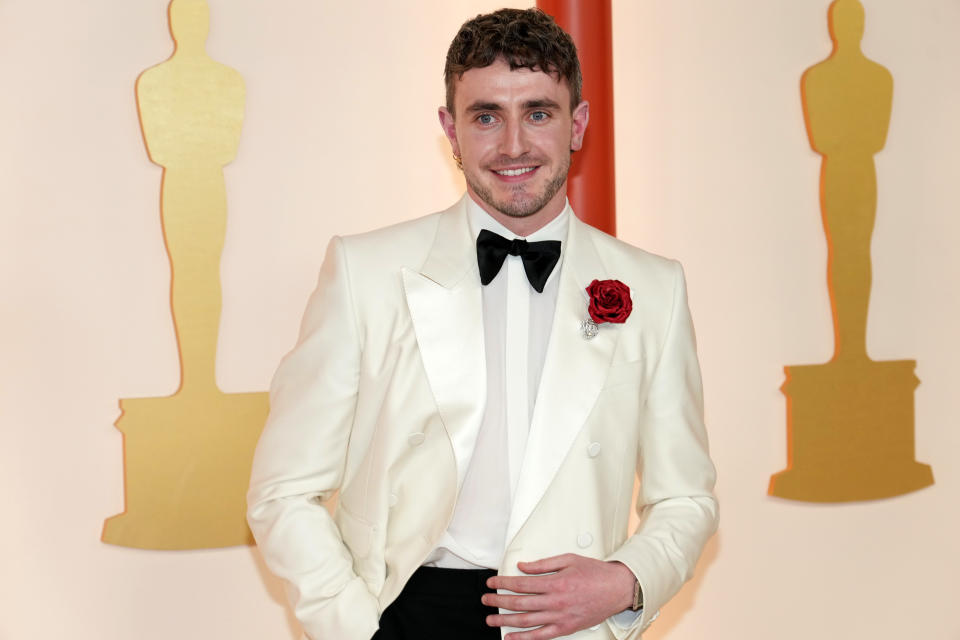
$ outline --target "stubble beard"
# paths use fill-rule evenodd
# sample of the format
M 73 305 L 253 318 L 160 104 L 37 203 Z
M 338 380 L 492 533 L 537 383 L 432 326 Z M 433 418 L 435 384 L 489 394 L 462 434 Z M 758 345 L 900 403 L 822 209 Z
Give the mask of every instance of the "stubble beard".
M 532 194 L 516 199 L 512 199 L 505 201 L 494 198 L 492 190 L 482 184 L 472 176 L 465 172 L 465 180 L 477 196 L 487 204 L 508 217 L 519 218 L 524 218 L 532 215 L 543 209 L 565 184 L 571 164 L 570 156 L 567 156 L 558 171 L 546 184 L 540 194 Z M 518 185 L 512 189 L 516 193 L 523 193 L 527 190 L 525 185 Z

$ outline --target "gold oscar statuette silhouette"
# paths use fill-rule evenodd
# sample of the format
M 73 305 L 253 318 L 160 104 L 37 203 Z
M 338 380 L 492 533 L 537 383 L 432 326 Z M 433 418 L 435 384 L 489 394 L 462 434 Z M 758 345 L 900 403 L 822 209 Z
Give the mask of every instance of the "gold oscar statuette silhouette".
M 873 361 L 867 355 L 866 336 L 871 277 L 870 243 L 876 214 L 877 190 L 873 156 L 884 147 L 891 111 L 894 81 L 886 68 L 866 58 L 860 48 L 864 25 L 864 9 L 858 0 L 836 0 L 829 8 L 829 25 L 835 49 L 828 59 L 808 69 L 802 77 L 802 98 L 808 135 L 813 149 L 823 156 L 820 185 L 822 217 L 828 242 L 827 275 L 834 329 L 834 355 L 827 364 L 788 366 L 782 390 L 787 398 L 788 444 L 788 468 L 770 477 L 769 495 L 810 502 L 839 502 L 885 498 L 914 491 L 934 483 L 931 468 L 914 460 L 914 391 L 919 381 L 914 373 L 915 360 Z
M 105 521 L 102 540 L 111 544 L 148 549 L 189 549 L 234 546 L 253 542 L 245 522 L 245 495 L 254 448 L 268 411 L 268 393 L 223 393 L 216 385 L 215 369 L 221 308 L 220 259 L 224 241 L 227 213 L 223 167 L 236 156 L 244 112 L 245 88 L 240 73 L 210 59 L 204 50 L 210 18 L 206 0 L 172 0 L 169 6 L 170 29 L 176 45 L 172 58 L 143 72 L 137 81 L 136 92 L 143 134 L 151 161 L 164 167 L 161 194 L 161 214 L 164 237 L 171 264 L 171 306 L 180 359 L 180 386 L 172 397 L 123 398 L 117 428 L 122 432 L 124 445 L 125 511 Z

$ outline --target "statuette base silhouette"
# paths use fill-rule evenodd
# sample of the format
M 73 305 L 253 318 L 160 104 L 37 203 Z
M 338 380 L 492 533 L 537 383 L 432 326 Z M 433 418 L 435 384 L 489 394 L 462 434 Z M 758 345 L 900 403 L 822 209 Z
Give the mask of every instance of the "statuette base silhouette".
M 120 404 L 123 413 L 115 425 L 124 435 L 125 512 L 107 519 L 104 526 L 102 542 L 123 546 L 147 549 L 198 549 L 254 544 L 243 516 L 247 510 L 245 497 L 254 449 L 269 409 L 268 394 L 263 392 L 234 394 L 205 390 L 201 393 L 181 392 L 174 396 L 121 399 Z
M 912 492 L 933 484 L 932 467 L 914 460 L 914 391 L 920 381 L 914 374 L 916 360 L 874 361 L 865 358 L 852 361 L 835 361 L 825 364 L 784 367 L 788 378 L 781 388 L 787 399 L 788 427 L 788 468 L 771 477 L 769 495 L 808 502 L 839 502 L 881 499 Z

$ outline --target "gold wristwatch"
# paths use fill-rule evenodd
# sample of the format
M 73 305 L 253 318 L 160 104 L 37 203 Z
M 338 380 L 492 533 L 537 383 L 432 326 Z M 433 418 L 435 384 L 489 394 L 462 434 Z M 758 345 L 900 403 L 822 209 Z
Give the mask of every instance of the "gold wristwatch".
M 633 603 L 631 606 L 631 611 L 637 611 L 643 608 L 643 594 L 638 580 L 636 579 L 634 587 L 634 594 Z

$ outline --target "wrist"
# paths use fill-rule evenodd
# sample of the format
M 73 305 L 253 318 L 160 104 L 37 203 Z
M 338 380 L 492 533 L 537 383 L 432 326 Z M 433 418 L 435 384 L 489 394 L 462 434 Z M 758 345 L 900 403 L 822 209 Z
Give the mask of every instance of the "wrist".
M 609 564 L 613 565 L 618 568 L 617 589 L 619 595 L 618 604 L 620 607 L 620 611 L 632 609 L 635 602 L 636 587 L 638 584 L 637 580 L 633 573 L 626 565 L 619 561 L 609 561 Z

